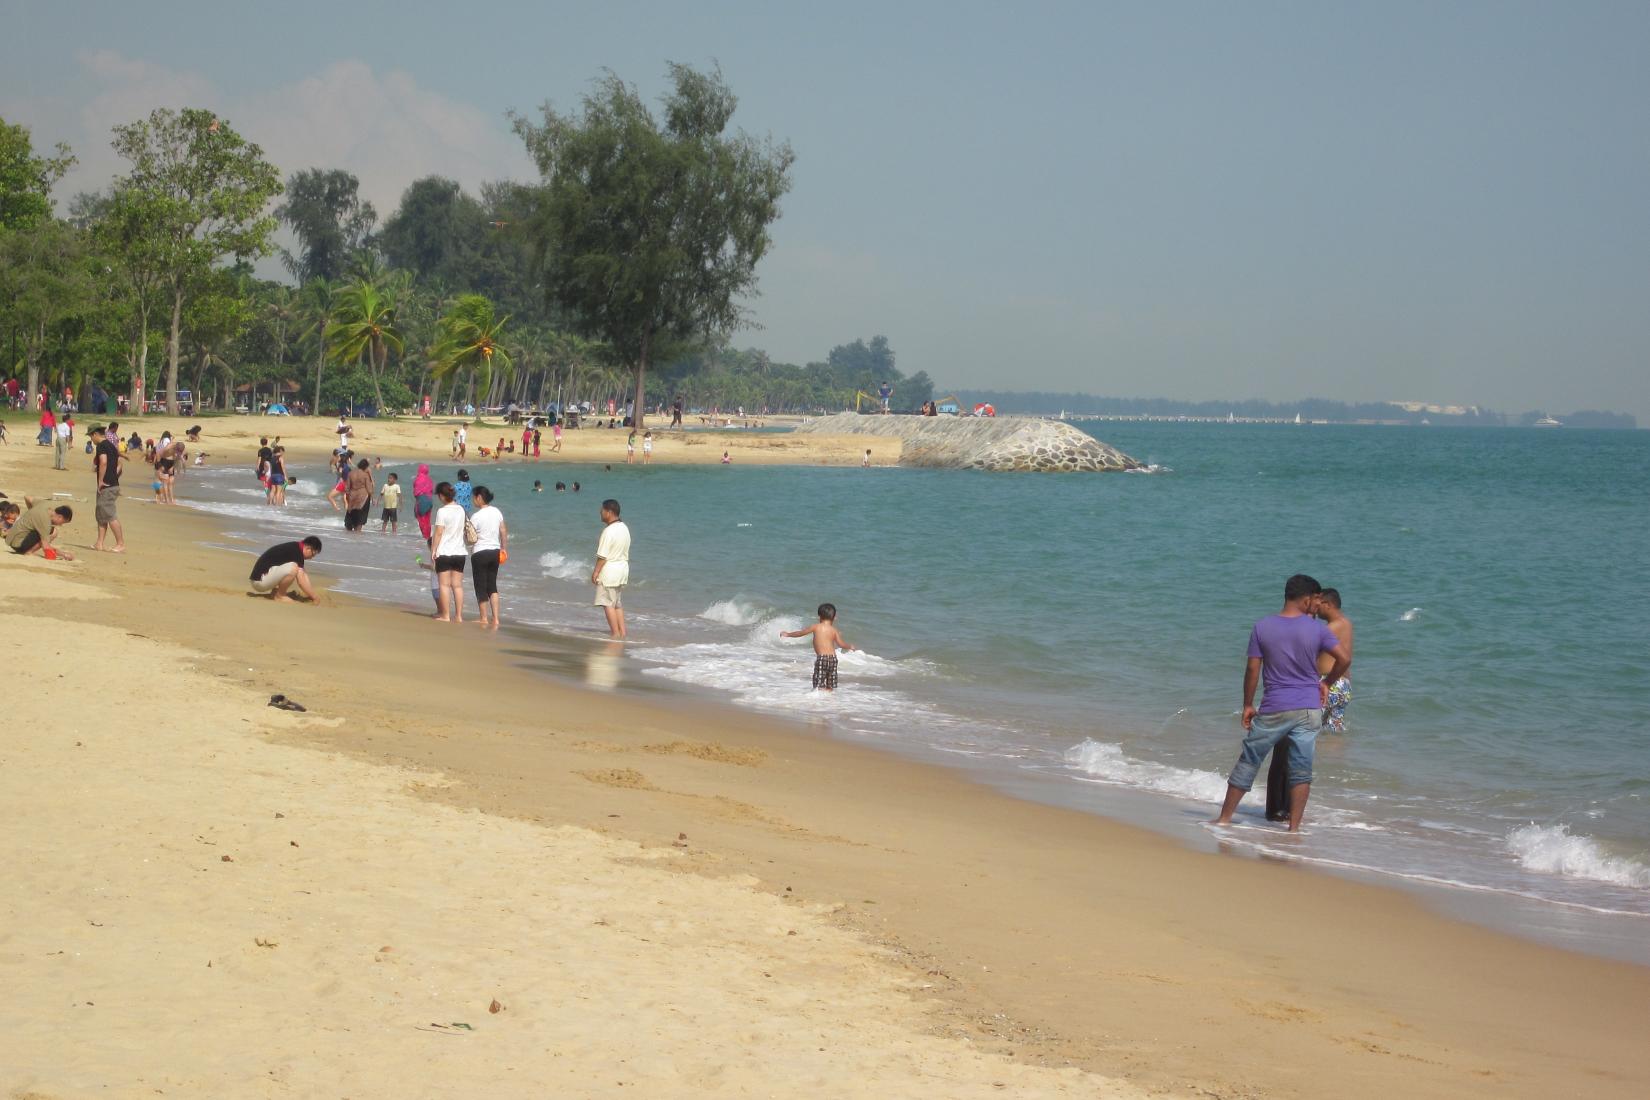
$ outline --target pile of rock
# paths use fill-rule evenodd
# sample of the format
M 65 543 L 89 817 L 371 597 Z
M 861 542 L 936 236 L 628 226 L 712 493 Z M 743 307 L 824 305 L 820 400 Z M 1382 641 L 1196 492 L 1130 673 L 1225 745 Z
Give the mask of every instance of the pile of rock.
M 1031 417 L 929 417 L 843 413 L 810 422 L 798 428 L 798 433 L 832 435 L 873 435 L 899 438 L 902 442 L 901 465 L 944 468 L 971 468 L 995 471 L 1088 472 L 1122 471 L 1141 467 L 1141 463 L 1064 422 Z

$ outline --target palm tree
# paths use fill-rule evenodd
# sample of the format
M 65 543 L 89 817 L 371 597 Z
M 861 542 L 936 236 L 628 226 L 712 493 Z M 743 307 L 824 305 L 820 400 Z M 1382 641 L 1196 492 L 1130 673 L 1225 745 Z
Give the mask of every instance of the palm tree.
M 305 339 L 314 338 L 317 346 L 314 400 L 311 413 L 318 413 L 323 406 L 321 389 L 325 364 L 329 348 L 328 335 L 337 296 L 335 285 L 325 278 L 316 278 L 305 284 L 300 293 L 300 315 L 310 323 L 300 338 Z
M 378 409 L 383 411 L 380 377 L 392 348 L 399 353 L 402 348 L 402 339 L 396 324 L 396 302 L 391 290 L 365 279 L 358 279 L 339 292 L 331 320 L 329 342 L 334 355 L 344 362 L 365 360 L 368 365 Z
M 288 335 L 301 321 L 301 304 L 298 293 L 283 284 L 272 289 L 264 305 L 264 312 L 272 330 L 277 358 L 277 373 L 284 371 L 286 354 L 288 349 Z
M 506 379 L 513 375 L 514 365 L 508 350 L 501 344 L 508 317 L 499 317 L 492 302 L 480 294 L 465 294 L 457 298 L 441 320 L 439 341 L 433 352 L 433 371 L 437 379 L 444 379 L 462 370 L 470 373 L 472 392 L 479 391 L 484 401 L 497 371 Z

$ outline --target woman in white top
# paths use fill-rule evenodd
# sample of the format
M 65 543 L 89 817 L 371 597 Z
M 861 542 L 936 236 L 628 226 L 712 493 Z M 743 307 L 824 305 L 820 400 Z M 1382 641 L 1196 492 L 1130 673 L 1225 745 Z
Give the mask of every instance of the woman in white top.
M 470 548 L 472 579 L 480 611 L 481 626 L 497 629 L 499 622 L 498 572 L 501 561 L 507 554 L 508 531 L 501 512 L 493 503 L 493 493 L 484 486 L 476 485 L 473 490 L 473 500 L 480 505 L 470 516 L 470 524 L 478 536 Z
M 443 481 L 436 486 L 436 496 L 441 503 L 432 522 L 431 550 L 439 583 L 438 621 L 462 622 L 463 595 L 462 577 L 466 559 L 464 532 L 466 517 L 463 508 L 455 502 L 455 492 L 451 483 Z

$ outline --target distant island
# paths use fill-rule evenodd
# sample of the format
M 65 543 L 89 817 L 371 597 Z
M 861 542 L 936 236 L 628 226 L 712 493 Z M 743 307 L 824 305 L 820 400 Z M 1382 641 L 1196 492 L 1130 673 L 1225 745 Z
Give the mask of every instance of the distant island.
M 1471 426 L 1478 427 L 1554 427 L 1624 430 L 1637 429 L 1636 419 L 1632 414 L 1593 410 L 1556 414 L 1539 410 L 1513 415 L 1479 406 L 1443 405 L 1408 401 L 1353 403 L 1319 398 L 1283 403 L 1252 399 L 1229 401 L 1195 401 L 1140 397 L 1111 397 L 1075 392 L 959 390 L 956 397 L 967 406 L 986 403 L 1001 411 L 1078 418 L 1235 420 L 1249 422 L 1313 422 L 1366 424 Z

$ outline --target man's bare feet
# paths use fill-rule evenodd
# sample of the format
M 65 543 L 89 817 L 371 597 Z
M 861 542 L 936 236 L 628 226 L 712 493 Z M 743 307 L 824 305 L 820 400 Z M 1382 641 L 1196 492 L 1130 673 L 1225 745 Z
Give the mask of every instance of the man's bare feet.
M 284 594 L 277 594 L 272 597 L 273 602 L 297 602 L 291 597 Z

